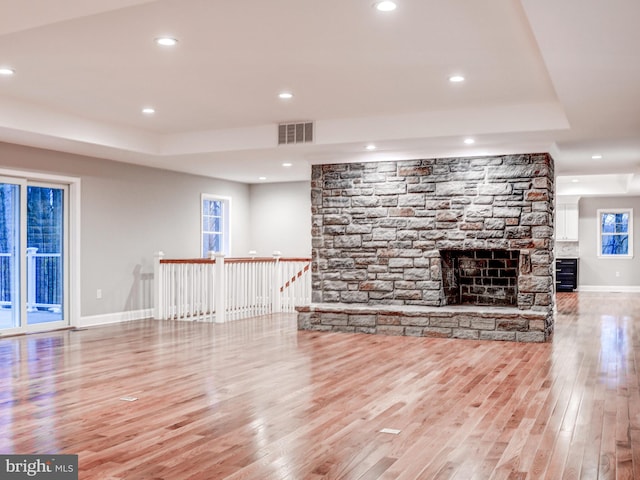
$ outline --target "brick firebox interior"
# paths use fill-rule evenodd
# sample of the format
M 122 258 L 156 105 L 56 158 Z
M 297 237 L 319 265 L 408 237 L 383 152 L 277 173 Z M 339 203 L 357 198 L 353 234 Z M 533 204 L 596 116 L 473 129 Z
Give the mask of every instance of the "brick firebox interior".
M 488 157 L 428 159 L 408 161 L 315 165 L 312 170 L 312 304 L 298 307 L 298 325 L 300 329 L 405 335 L 540 342 L 549 340 L 553 332 L 553 202 L 554 182 L 553 159 L 547 154 L 520 154 Z

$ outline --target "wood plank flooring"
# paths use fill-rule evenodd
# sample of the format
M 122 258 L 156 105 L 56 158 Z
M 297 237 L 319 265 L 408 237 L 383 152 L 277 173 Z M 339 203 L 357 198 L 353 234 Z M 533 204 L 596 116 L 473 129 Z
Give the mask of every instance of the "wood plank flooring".
M 296 331 L 295 315 L 266 316 L 222 325 L 148 320 L 89 329 L 0 339 L 0 453 L 78 453 L 81 479 L 275 479 L 279 480 L 350 479 L 640 479 L 640 394 L 637 365 L 640 354 L 640 297 L 632 294 L 559 293 L 555 337 L 550 344 L 528 344 Z M 400 434 L 379 433 L 382 428 L 400 429 Z M 131 403 L 119 399 L 126 395 L 139 398 Z

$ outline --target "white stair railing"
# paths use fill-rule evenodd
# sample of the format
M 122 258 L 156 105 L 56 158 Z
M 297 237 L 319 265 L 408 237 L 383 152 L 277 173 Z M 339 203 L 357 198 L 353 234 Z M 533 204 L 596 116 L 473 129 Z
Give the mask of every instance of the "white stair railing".
M 311 291 L 310 258 L 280 258 L 278 254 L 271 258 L 226 258 L 221 254 L 212 254 L 210 259 L 165 259 L 162 251 L 155 254 L 154 281 L 154 319 L 165 319 L 213 321 L 218 323 L 265 314 L 294 311 L 295 306 L 310 303 Z

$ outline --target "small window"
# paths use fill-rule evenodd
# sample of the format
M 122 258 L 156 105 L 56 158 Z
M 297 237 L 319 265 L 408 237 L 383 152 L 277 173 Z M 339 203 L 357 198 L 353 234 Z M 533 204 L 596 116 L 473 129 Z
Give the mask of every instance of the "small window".
M 598 211 L 598 256 L 612 258 L 629 258 L 633 256 L 633 209 L 602 209 Z
M 209 256 L 209 252 L 218 252 L 223 253 L 228 256 L 230 255 L 230 234 L 229 223 L 230 199 L 211 195 L 203 194 L 201 205 L 202 209 L 201 236 L 201 254 L 203 258 Z

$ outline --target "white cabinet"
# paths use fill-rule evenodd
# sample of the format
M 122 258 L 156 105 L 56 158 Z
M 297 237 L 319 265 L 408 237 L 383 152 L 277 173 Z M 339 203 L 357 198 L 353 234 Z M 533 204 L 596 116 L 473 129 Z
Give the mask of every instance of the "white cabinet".
M 555 237 L 556 241 L 578 241 L 579 210 L 577 203 L 559 203 L 556 207 L 556 226 Z

